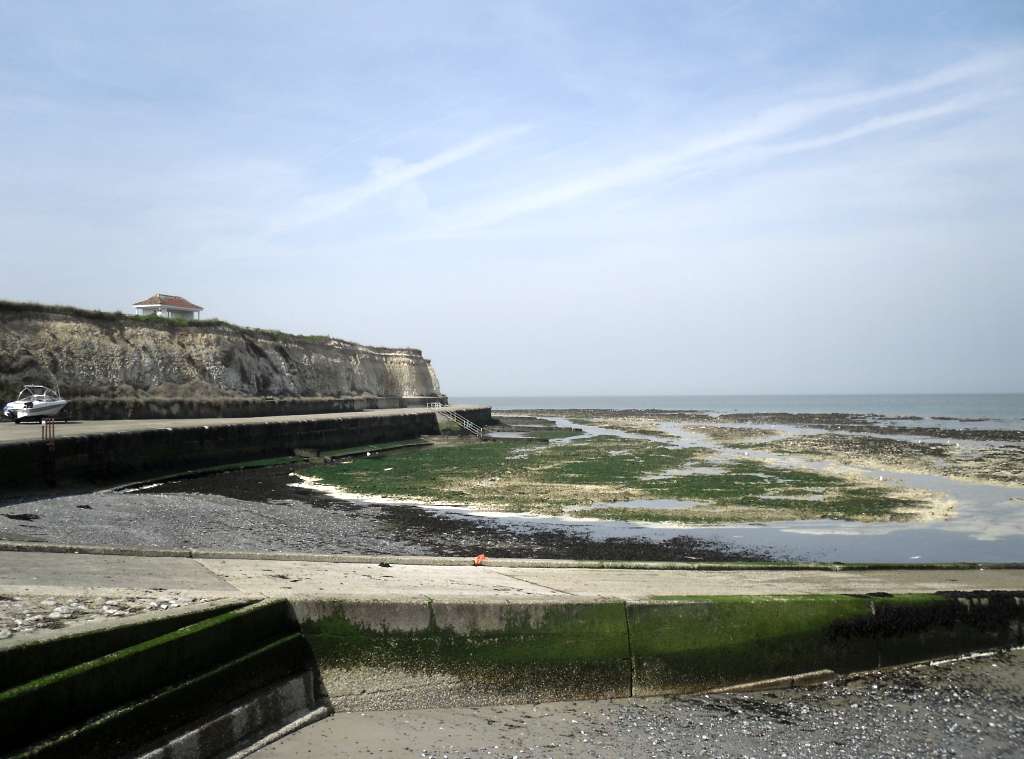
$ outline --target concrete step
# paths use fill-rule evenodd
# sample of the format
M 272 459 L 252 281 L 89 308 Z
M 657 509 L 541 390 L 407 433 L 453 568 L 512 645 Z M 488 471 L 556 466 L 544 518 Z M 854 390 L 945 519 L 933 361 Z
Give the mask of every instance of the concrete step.
M 32 640 L 0 648 L 0 693 L 49 674 L 70 668 L 147 641 L 207 619 L 248 605 L 249 601 L 230 601 L 211 604 L 198 609 L 188 609 L 180 613 L 148 615 L 143 619 L 87 631 L 67 633 L 44 640 Z
M 321 703 L 316 695 L 318 687 L 315 673 L 307 670 L 249 695 L 242 701 L 224 710 L 201 719 L 178 734 L 162 740 L 156 747 L 138 754 L 138 759 L 192 759 L 209 756 L 222 757 L 229 753 L 231 759 L 238 759 L 333 713 L 329 706 Z
M 10 649 L 4 655 L 33 660 L 19 669 L 35 676 L 0 693 L 0 754 L 29 757 L 93 757 L 132 754 L 142 749 L 157 750 L 184 730 L 195 730 L 194 723 L 216 723 L 218 716 L 233 711 L 245 715 L 244 719 L 221 721 L 220 740 L 201 740 L 203 751 L 188 756 L 213 756 L 208 746 L 224 744 L 216 752 L 231 746 L 224 742 L 241 733 L 260 735 L 280 728 L 282 719 L 292 720 L 302 703 L 311 710 L 318 700 L 315 671 L 309 649 L 285 601 L 267 601 L 232 609 L 147 639 L 154 628 L 152 622 L 89 635 L 77 635 Z M 245 705 L 256 697 L 276 704 L 266 691 L 302 676 L 308 699 L 282 698 L 280 708 L 262 708 L 248 715 Z M 72 666 L 42 673 L 47 652 L 57 652 L 60 663 L 78 659 Z M 113 641 L 141 639 L 126 647 L 110 649 Z M 86 658 L 99 651 L 107 651 L 96 658 Z
M 101 714 L 80 725 L 28 747 L 15 757 L 97 759 L 102 757 L 141 755 L 203 758 L 217 755 L 247 739 L 255 740 L 296 718 L 296 712 L 305 713 L 317 708 L 316 677 L 310 666 L 307 646 L 300 635 L 294 634 L 201 675 L 163 690 L 151 696 Z

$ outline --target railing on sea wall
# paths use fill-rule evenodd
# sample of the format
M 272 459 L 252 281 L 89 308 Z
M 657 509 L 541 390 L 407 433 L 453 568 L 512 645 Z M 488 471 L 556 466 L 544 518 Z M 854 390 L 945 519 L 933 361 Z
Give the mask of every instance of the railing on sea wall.
M 484 430 L 481 426 L 450 408 L 444 404 L 436 402 L 430 402 L 428 407 L 436 410 L 438 414 L 449 420 L 454 422 L 464 429 L 478 437 L 484 437 Z

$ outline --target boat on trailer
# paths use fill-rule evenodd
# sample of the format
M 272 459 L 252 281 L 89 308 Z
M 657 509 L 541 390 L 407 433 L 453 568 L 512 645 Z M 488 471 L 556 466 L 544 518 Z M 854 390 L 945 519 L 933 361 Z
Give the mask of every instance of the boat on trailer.
M 54 417 L 61 413 L 68 403 L 61 395 L 59 391 L 39 385 L 25 385 L 16 400 L 8 403 L 3 408 L 3 415 L 18 423 L 27 419 L 41 419 Z

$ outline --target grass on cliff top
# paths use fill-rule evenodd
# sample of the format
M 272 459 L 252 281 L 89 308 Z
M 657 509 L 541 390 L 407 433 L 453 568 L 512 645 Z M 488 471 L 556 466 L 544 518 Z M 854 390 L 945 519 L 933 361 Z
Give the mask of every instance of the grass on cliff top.
M 720 464 L 721 473 L 686 473 L 686 466 L 701 463 L 705 450 L 697 448 L 676 448 L 649 441 L 600 436 L 554 445 L 516 440 L 467 441 L 373 458 L 358 458 L 349 463 L 309 467 L 302 472 L 349 492 L 432 502 L 470 504 L 498 510 L 630 520 L 700 523 L 826 518 L 870 520 L 902 518 L 907 508 L 917 505 L 884 489 L 857 485 L 833 476 L 810 471 L 782 468 L 748 460 Z M 659 509 L 656 505 L 606 506 L 580 511 L 584 505 L 651 500 L 676 500 L 696 503 L 686 509 Z
M 310 343 L 320 345 L 332 342 L 338 342 L 361 348 L 384 351 L 420 351 L 410 348 L 387 348 L 363 345 L 326 335 L 305 335 L 288 333 L 264 328 L 242 326 L 218 319 L 187 320 L 166 318 L 154 315 L 138 315 L 58 305 L 0 300 L 0 317 L 7 314 L 29 315 L 34 313 L 64 316 L 112 324 L 141 324 L 172 332 L 182 329 L 218 328 L 255 337 L 273 340 Z

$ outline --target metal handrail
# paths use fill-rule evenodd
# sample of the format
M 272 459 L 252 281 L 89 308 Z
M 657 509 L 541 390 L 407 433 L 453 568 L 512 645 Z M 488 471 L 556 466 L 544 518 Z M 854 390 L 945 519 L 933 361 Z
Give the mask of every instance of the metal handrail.
M 443 404 L 438 402 L 431 402 L 427 404 L 429 408 L 437 409 L 439 414 L 450 420 L 459 424 L 462 428 L 479 437 L 483 437 L 484 433 L 484 428 Z

